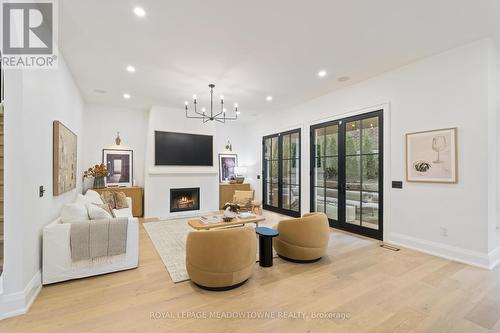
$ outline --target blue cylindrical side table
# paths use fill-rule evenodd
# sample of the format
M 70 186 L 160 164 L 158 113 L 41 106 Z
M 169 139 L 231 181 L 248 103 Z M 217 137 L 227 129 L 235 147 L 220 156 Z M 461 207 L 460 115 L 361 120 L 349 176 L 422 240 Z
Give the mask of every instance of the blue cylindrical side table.
M 272 238 L 277 236 L 280 234 L 275 230 L 270 228 L 264 227 L 257 227 L 256 232 L 259 236 L 259 265 L 262 267 L 273 267 L 273 253 Z

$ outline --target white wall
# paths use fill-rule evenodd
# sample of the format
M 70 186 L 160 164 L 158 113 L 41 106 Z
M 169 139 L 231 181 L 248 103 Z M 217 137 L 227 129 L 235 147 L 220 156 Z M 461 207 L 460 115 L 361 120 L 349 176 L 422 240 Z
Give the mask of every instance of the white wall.
M 145 155 L 148 112 L 142 110 L 122 108 L 117 108 L 91 104 L 85 105 L 84 120 L 84 131 L 86 134 L 83 156 L 83 167 L 87 168 L 102 162 L 102 149 L 129 149 L 133 150 L 134 156 L 134 178 L 137 186 L 144 186 L 144 177 Z M 120 136 L 122 140 L 120 147 L 115 145 L 116 132 L 120 132 Z
M 493 263 L 500 263 L 500 161 L 500 69 L 500 52 L 497 44 L 491 43 L 490 47 L 489 60 L 490 65 L 488 70 L 489 80 L 489 99 L 488 122 L 489 144 L 489 189 L 489 221 L 488 232 L 489 238 L 488 245 L 490 254 L 490 258 Z
M 482 40 L 420 61 L 352 86 L 331 93 L 288 110 L 267 114 L 250 126 L 246 134 L 249 149 L 241 155 L 260 160 L 262 135 L 298 127 L 302 128 L 302 212 L 309 211 L 309 125 L 330 119 L 343 117 L 356 111 L 385 104 L 389 106 L 388 132 L 390 152 L 385 154 L 385 162 L 391 172 L 385 174 L 387 180 L 405 180 L 404 133 L 417 131 L 458 126 L 459 164 L 459 184 L 441 184 L 405 183 L 402 190 L 385 187 L 386 207 L 385 240 L 485 267 L 489 266 L 488 249 L 489 194 L 488 189 L 488 68 L 489 64 L 488 53 L 491 44 L 490 40 Z M 448 230 L 448 236 L 442 236 L 441 227 Z M 260 172 L 260 165 L 252 172 Z
M 78 176 L 82 168 L 83 116 L 83 102 L 63 58 L 60 56 L 58 70 L 25 70 L 21 71 L 7 70 L 5 80 L 6 101 L 5 110 L 5 254 L 3 278 L 3 293 L 0 297 L 0 318 L 11 315 L 22 313 L 33 299 L 40 287 L 41 249 L 41 232 L 43 227 L 58 216 L 63 205 L 72 200 L 81 189 L 80 176 L 76 189 L 56 197 L 52 196 L 52 129 L 54 120 L 59 120 L 78 135 Z M 45 197 L 39 198 L 38 189 L 42 184 L 46 190 Z
M 228 140 L 232 143 L 232 153 L 238 155 L 238 165 L 241 166 L 247 167 L 247 174 L 245 177 L 245 183 L 249 183 L 255 191 L 260 191 L 260 186 L 257 177 L 261 173 L 260 168 L 260 163 L 261 157 L 257 151 L 247 149 L 251 144 L 253 148 L 255 138 L 250 134 L 254 127 L 250 124 L 237 122 L 228 122 L 224 124 L 216 124 L 216 134 L 217 132 L 216 148 L 218 153 L 225 153 L 225 146 Z

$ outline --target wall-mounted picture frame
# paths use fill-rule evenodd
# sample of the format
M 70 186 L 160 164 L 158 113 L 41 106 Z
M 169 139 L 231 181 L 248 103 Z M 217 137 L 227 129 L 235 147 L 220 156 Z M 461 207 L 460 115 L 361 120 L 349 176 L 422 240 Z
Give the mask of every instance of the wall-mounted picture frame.
M 236 178 L 235 169 L 238 165 L 238 159 L 237 154 L 219 154 L 219 181 L 221 182 L 229 180 L 234 179 Z
M 102 163 L 106 165 L 108 171 L 108 175 L 105 180 L 106 182 L 106 186 L 114 186 L 129 187 L 133 186 L 133 150 L 107 149 L 103 149 L 102 156 Z
M 457 128 L 445 128 L 440 129 L 410 133 L 406 134 L 406 181 L 411 182 L 442 183 L 458 183 L 458 157 Z
M 77 135 L 59 121 L 54 121 L 53 124 L 53 195 L 57 196 L 72 190 L 76 188 L 77 151 Z

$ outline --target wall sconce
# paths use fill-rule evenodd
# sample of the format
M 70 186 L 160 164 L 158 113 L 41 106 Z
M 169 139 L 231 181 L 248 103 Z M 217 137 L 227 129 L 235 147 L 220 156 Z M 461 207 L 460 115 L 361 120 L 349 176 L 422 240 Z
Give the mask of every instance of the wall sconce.
M 232 152 L 232 145 L 229 140 L 228 140 L 225 146 L 225 151 L 228 152 Z

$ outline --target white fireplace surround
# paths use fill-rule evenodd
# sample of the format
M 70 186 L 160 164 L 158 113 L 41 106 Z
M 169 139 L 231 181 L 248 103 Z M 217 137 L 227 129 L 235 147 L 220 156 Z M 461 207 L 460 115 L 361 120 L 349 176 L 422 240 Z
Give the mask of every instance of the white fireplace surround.
M 153 106 L 149 112 L 146 153 L 145 192 L 145 216 L 166 219 L 204 214 L 218 210 L 218 178 L 216 136 L 215 125 L 210 123 L 204 124 L 202 122 L 191 119 L 186 119 L 182 110 L 172 109 Z M 213 166 L 155 166 L 154 159 L 154 131 L 166 131 L 195 134 L 212 135 L 214 139 L 214 147 Z M 200 210 L 177 212 L 170 212 L 170 189 L 179 188 L 193 188 L 200 187 Z

